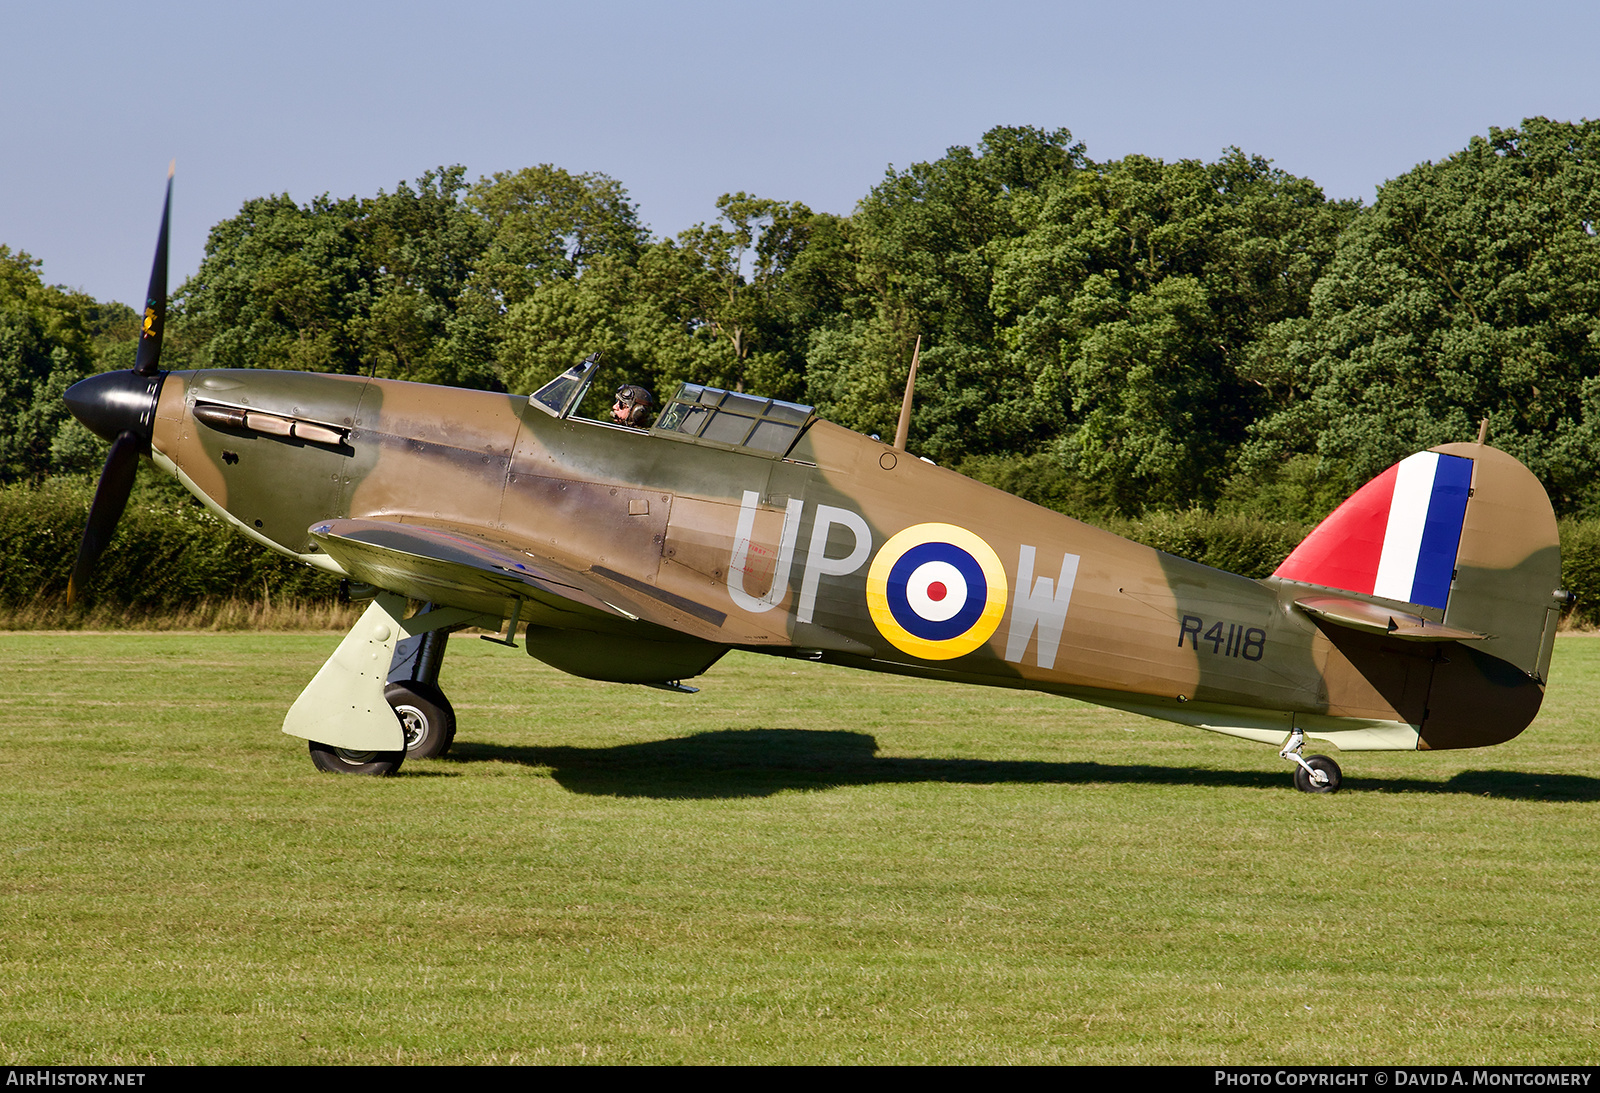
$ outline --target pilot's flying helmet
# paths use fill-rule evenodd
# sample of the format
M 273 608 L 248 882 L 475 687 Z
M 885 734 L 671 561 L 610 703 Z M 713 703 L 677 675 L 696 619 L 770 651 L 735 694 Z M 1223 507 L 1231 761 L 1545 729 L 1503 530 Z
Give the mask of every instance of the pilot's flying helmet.
M 647 389 L 637 385 L 628 384 L 620 387 L 615 391 L 613 408 L 620 407 L 626 411 L 625 423 L 631 426 L 641 427 L 645 424 L 653 405 L 653 397 Z

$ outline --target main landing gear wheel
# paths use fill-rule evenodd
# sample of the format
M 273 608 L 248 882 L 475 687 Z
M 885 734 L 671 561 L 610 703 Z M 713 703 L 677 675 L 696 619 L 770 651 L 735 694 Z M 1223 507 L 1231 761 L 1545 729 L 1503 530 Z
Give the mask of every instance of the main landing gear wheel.
M 1294 779 L 1297 790 L 1309 793 L 1333 793 L 1339 789 L 1341 781 L 1341 769 L 1334 760 L 1325 755 L 1313 755 L 1305 759 L 1305 766 L 1297 766 L 1294 772 Z
M 404 732 L 407 756 L 414 758 L 437 758 L 446 754 L 454 739 L 456 728 L 456 718 L 450 703 L 436 686 L 413 680 L 405 682 L 388 684 L 385 689 L 385 698 L 400 720 Z
M 337 748 L 317 741 L 309 741 L 310 756 L 315 766 L 324 772 L 382 776 L 396 774 L 407 754 L 403 751 L 355 751 Z

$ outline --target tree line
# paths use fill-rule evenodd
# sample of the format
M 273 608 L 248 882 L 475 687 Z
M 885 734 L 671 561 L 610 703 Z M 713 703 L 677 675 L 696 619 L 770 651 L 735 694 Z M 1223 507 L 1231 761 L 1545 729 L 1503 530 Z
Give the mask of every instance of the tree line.
M 1099 163 L 1066 131 L 1002 126 L 934 161 L 888 172 L 847 217 L 738 192 L 720 198 L 715 218 L 667 239 L 651 234 L 620 180 L 545 165 L 469 180 L 464 167 L 443 167 L 373 197 L 257 198 L 211 230 L 202 266 L 173 296 L 164 366 L 306 369 L 528 392 L 591 351 L 601 352 L 606 382 L 638 382 L 665 396 L 686 379 L 810 403 L 825 417 L 863 432 L 891 436 L 914 346 L 922 347 L 909 447 L 932 459 L 1064 511 L 1102 520 L 1186 509 L 1302 522 L 1317 519 L 1365 479 L 1418 448 L 1473 437 L 1488 417 L 1491 441 L 1530 465 L 1564 515 L 1600 514 L 1600 244 L 1600 123 L 1534 120 L 1472 138 L 1460 152 L 1384 183 L 1372 204 L 1327 200 L 1317 185 L 1234 148 L 1210 163 L 1131 156 Z M 14 482 L 97 469 L 104 447 L 66 415 L 59 394 L 80 376 L 130 364 L 137 323 L 132 310 L 45 284 L 38 261 L 0 245 L 0 480 Z

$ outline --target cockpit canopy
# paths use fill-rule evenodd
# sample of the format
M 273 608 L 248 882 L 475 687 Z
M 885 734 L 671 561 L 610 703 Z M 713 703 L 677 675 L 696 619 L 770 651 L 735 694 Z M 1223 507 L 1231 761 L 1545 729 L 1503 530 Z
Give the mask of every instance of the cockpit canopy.
M 740 450 L 777 459 L 787 455 L 814 416 L 814 407 L 696 384 L 682 383 L 649 430 L 650 434 L 727 450 Z M 593 354 L 535 391 L 529 403 L 562 420 L 572 415 L 587 392 L 598 367 L 598 354 Z
M 651 432 L 717 447 L 746 450 L 781 458 L 790 451 L 815 411 L 809 406 L 684 382 L 664 408 Z

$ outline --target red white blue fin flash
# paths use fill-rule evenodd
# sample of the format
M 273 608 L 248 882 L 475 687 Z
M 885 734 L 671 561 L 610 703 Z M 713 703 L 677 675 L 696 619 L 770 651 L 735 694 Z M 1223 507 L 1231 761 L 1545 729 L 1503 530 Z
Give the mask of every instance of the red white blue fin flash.
M 1473 460 L 1434 452 L 1421 452 L 1399 462 L 1362 487 L 1328 517 L 1277 567 L 1275 577 L 1443 609 L 1447 604 L 1472 480 Z

